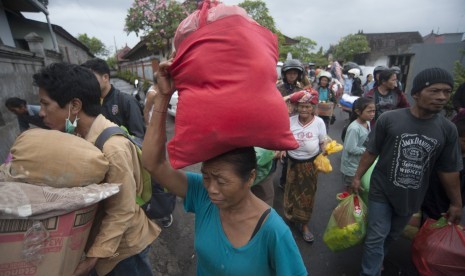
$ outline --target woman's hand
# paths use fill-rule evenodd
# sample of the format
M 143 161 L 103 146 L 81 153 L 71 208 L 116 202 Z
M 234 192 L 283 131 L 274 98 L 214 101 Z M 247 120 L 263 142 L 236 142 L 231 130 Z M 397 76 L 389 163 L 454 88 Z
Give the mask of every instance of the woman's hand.
M 159 94 L 164 95 L 171 96 L 174 92 L 176 89 L 173 81 L 170 75 L 168 70 L 171 65 L 172 65 L 173 59 L 174 58 L 170 58 L 168 61 L 162 62 L 159 66 L 159 68 L 157 74 L 157 78 L 158 90 Z

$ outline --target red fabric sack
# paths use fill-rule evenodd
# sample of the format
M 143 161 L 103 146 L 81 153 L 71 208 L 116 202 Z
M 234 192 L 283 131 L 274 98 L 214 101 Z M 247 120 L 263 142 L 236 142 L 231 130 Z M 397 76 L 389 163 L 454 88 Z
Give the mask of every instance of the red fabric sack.
M 254 146 L 275 150 L 286 150 L 298 148 L 298 144 L 290 131 L 289 119 L 286 105 L 275 85 L 277 77 L 276 66 L 278 54 L 276 37 L 269 30 L 238 15 L 232 15 L 207 24 L 205 18 L 199 20 L 201 26 L 181 42 L 170 70 L 179 94 L 175 126 L 175 134 L 168 144 L 169 159 L 173 168 L 181 168 L 195 163 L 202 162 L 236 148 Z M 200 16 L 208 14 L 201 11 Z
M 462 227 L 457 225 L 448 225 L 446 218 L 442 218 L 437 221 L 432 219 L 428 219 L 414 238 L 412 246 L 412 259 L 420 275 L 425 276 L 454 275 L 465 275 L 465 233 Z

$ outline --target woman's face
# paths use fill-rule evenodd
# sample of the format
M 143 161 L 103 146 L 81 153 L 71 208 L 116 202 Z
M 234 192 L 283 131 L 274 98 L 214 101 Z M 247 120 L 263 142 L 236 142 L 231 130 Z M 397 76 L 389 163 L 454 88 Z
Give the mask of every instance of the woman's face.
M 221 209 L 225 209 L 238 205 L 250 192 L 250 186 L 253 182 L 253 177 L 244 183 L 243 179 L 235 172 L 233 164 L 220 160 L 216 160 L 214 161 L 210 161 L 204 162 L 201 169 L 204 185 L 213 204 L 214 204 Z
M 314 107 L 309 103 L 298 103 L 297 110 L 300 118 L 303 119 L 308 119 L 312 117 L 314 112 Z
M 373 75 L 369 74 L 367 77 L 368 82 L 374 81 L 373 80 Z
M 328 85 L 328 79 L 325 77 L 321 77 L 320 80 L 320 86 L 325 87 Z
M 50 98 L 45 90 L 39 87 L 39 95 L 41 110 L 40 108 L 39 116 L 42 117 L 45 125 L 54 130 L 65 131 L 65 121 L 68 117 L 68 113 L 69 103 L 63 108 L 60 107 L 57 102 Z
M 292 69 L 285 72 L 285 76 L 288 83 L 292 84 L 296 82 L 299 74 L 297 70 Z

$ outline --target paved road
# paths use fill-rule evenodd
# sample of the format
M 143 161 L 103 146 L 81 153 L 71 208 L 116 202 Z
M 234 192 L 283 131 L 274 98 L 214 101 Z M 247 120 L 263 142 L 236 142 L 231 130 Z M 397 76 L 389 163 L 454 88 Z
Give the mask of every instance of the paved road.
M 296 229 L 291 228 L 307 268 L 310 275 L 323 276 L 343 275 L 347 276 L 358 275 L 360 267 L 362 247 L 357 246 L 339 253 L 334 253 L 322 242 L 322 236 L 332 211 L 337 204 L 335 195 L 344 189 L 339 171 L 340 165 L 340 152 L 329 156 L 333 167 L 333 173 L 319 175 L 315 206 L 309 229 L 315 234 L 316 239 L 313 244 L 305 243 Z M 154 243 L 152 247 L 152 262 L 155 275 L 195 275 L 195 264 L 196 260 L 193 246 L 194 218 L 193 214 L 186 214 L 183 209 L 181 200 L 179 198 L 174 214 L 175 220 L 171 227 L 163 230 L 161 235 Z M 402 238 L 394 243 L 385 261 L 385 270 L 383 275 L 418 275 L 410 260 L 410 241 Z M 332 138 L 340 141 L 340 133 L 349 116 L 337 109 L 336 113 L 337 121 L 330 127 L 329 134 Z M 277 186 L 281 173 L 277 173 L 274 180 L 276 196 L 273 207 L 282 215 L 282 201 L 283 193 Z M 130 93 L 134 87 L 119 79 L 112 79 L 112 83 L 122 91 Z M 167 122 L 167 135 L 169 140 L 174 134 L 174 119 L 168 115 Z M 199 172 L 200 166 L 196 165 L 185 168 L 185 170 Z M 280 166 L 277 171 L 280 172 Z

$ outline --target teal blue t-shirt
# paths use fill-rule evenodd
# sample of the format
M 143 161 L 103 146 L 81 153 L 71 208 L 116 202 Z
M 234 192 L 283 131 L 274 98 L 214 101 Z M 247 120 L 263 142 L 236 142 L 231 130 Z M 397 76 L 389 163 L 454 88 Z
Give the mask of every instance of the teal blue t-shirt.
M 185 211 L 196 213 L 195 224 L 195 248 L 197 255 L 197 275 L 205 276 L 234 275 L 270 276 L 275 275 L 308 275 L 301 256 L 291 232 L 288 227 L 273 208 L 268 218 L 262 225 L 260 229 L 250 242 L 239 248 L 234 248 L 226 237 L 220 221 L 219 210 L 210 200 L 208 194 L 203 185 L 203 180 L 201 174 L 187 173 L 188 181 L 188 190 L 184 202 Z

